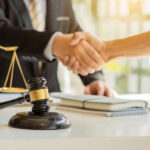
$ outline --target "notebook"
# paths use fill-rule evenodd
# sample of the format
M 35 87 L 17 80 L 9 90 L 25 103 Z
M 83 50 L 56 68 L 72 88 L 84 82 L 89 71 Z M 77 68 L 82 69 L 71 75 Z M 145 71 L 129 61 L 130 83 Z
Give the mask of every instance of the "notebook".
M 51 93 L 50 95 L 55 98 L 59 98 L 62 100 L 59 103 L 59 105 L 64 106 L 78 108 L 83 109 L 105 111 L 120 111 L 125 110 L 131 108 L 143 108 L 147 107 L 148 103 L 146 101 L 142 100 L 135 100 L 125 99 L 111 98 L 103 96 L 84 95 L 75 95 L 65 94 L 58 92 L 56 93 Z
M 149 113 L 149 109 L 145 107 L 143 108 L 131 108 L 121 111 L 102 111 L 88 110 L 76 108 L 70 107 L 61 106 L 57 106 L 55 109 L 55 110 L 62 111 L 67 111 L 71 112 L 80 113 L 88 115 L 95 115 L 107 117 L 116 117 L 131 116 L 138 116 L 145 115 Z
M 8 101 L 21 97 L 25 95 L 24 93 L 14 93 L 16 94 L 10 93 L 0 93 L 0 103 Z

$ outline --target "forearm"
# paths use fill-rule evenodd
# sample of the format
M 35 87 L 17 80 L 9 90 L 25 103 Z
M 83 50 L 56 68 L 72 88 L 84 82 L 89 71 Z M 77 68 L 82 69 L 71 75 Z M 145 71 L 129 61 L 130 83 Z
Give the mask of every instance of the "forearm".
M 147 33 L 144 33 L 129 37 L 123 39 L 119 39 L 111 41 L 107 41 L 106 44 L 106 51 L 107 61 L 109 61 L 117 58 L 124 57 L 131 57 L 146 56 L 150 56 L 150 32 L 145 32 Z
M 37 32 L 33 30 L 26 30 L 19 28 L 15 27 L 3 26 L 4 27 L 0 28 L 0 44 L 4 46 L 18 46 L 20 50 L 18 52 L 24 55 L 34 56 L 36 55 L 40 55 L 42 54 L 45 47 L 47 43 L 51 36 L 51 34 L 49 33 L 43 33 Z
M 24 61 L 39 61 L 37 60 L 47 61 L 43 54 L 44 52 L 44 50 L 53 33 L 45 32 L 39 32 L 31 29 L 29 30 L 22 27 L 17 27 L 12 24 L 6 19 L 8 18 L 2 18 L 4 17 L 0 16 L 1 19 L 0 24 L 0 45 L 3 46 L 9 47 L 13 46 L 17 46 L 20 48 L 17 50 L 17 54 L 21 56 L 19 58 L 23 60 Z M 8 53 L 4 51 L 0 50 L 0 55 L 3 57 L 11 57 L 11 53 Z M 26 55 L 28 58 L 30 59 L 26 59 Z

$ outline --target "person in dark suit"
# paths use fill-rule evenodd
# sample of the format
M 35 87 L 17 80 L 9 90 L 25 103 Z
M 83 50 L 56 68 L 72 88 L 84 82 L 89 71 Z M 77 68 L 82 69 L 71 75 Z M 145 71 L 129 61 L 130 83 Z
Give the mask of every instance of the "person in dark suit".
M 60 91 L 59 83 L 58 82 L 57 75 L 58 61 L 52 56 L 55 54 L 59 56 L 59 53 L 62 53 L 66 51 L 63 48 L 64 40 L 71 38 L 71 33 L 82 30 L 76 20 L 72 7 L 71 0 L 8 0 L 0 0 L 0 45 L 7 46 L 20 46 L 17 52 L 19 56 L 25 77 L 27 80 L 32 77 L 38 76 L 39 74 L 44 76 L 47 80 L 47 84 L 50 92 L 56 91 Z M 112 94 L 111 90 L 105 85 L 104 80 L 104 76 L 102 70 L 96 72 L 85 76 L 80 75 L 80 77 L 86 87 L 85 89 L 85 93 L 90 94 L 94 94 L 111 96 Z M 10 60 L 10 54 L 0 51 L 0 86 L 3 86 Z M 23 87 L 23 81 L 21 76 L 17 67 L 15 67 L 14 77 L 14 81 L 13 85 L 17 87 Z M 56 47 L 59 51 L 53 54 L 53 48 Z M 41 12 L 40 16 L 38 11 L 42 9 L 42 14 Z M 67 53 L 64 53 L 64 57 Z M 62 33 L 65 34 L 67 35 L 62 35 Z M 37 2 L 42 4 L 37 4 Z M 38 14 L 39 15 L 38 19 L 37 18 Z M 39 23 L 39 18 L 41 20 Z

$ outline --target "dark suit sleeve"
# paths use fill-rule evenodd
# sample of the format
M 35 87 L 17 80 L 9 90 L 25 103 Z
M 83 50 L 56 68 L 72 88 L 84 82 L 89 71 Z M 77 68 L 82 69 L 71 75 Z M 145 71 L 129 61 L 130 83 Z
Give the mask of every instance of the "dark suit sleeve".
M 95 81 L 100 80 L 104 81 L 104 75 L 102 70 L 98 71 L 92 74 L 86 75 L 88 76 L 83 76 L 79 75 L 82 81 L 85 86 Z M 70 6 L 69 9 L 71 21 L 70 29 L 69 32 L 72 33 L 79 31 L 83 31 L 82 30 L 75 17 L 74 12 L 72 8 L 72 5 L 70 0 L 67 0 L 69 4 L 68 6 Z
M 43 57 L 43 52 L 49 40 L 53 33 L 45 32 L 38 32 L 34 30 L 28 30 L 24 28 L 20 27 L 13 26 L 13 24 L 4 16 L 6 15 L 0 5 L 0 45 L 5 46 L 18 46 L 19 48 L 17 51 L 18 55 L 26 56 L 36 57 L 45 60 L 44 55 Z M 0 55 L 3 56 L 1 55 L 8 57 L 6 56 L 10 57 L 9 56 L 8 52 L 3 52 L 5 51 L 0 50 Z
M 102 70 L 98 71 L 92 74 L 86 75 L 88 76 L 83 76 L 79 75 L 82 80 L 83 84 L 86 86 L 95 81 L 99 80 L 104 81 L 105 80 L 104 75 Z

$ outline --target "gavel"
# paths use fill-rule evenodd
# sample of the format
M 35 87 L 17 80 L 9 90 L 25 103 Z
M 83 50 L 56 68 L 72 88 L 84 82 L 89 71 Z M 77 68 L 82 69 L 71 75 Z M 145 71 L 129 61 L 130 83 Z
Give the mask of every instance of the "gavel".
M 29 92 L 23 97 L 7 102 L 2 103 L 0 104 L 0 108 L 3 108 L 20 103 L 22 103 L 26 101 L 31 103 L 33 104 L 32 109 L 32 111 L 28 112 L 22 112 L 18 113 L 10 119 L 9 124 L 9 126 L 16 128 L 26 129 L 41 130 L 53 130 L 69 128 L 71 124 L 70 123 L 70 122 L 63 114 L 55 112 L 49 112 L 50 108 L 49 103 L 48 105 L 49 98 L 49 94 L 48 89 L 46 85 L 46 79 L 43 77 L 35 77 L 37 78 L 32 78 L 32 79 L 28 81 L 29 88 Z

